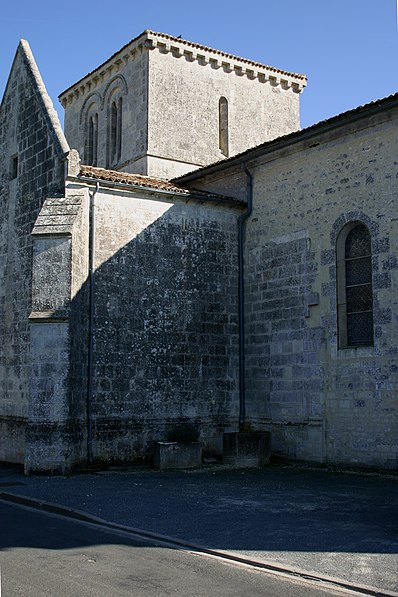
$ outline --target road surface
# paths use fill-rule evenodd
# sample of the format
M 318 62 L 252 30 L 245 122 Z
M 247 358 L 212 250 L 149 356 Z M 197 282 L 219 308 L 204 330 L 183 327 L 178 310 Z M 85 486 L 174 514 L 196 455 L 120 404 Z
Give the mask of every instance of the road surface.
M 203 555 L 162 546 L 114 532 L 105 531 L 97 527 L 73 521 L 66 518 L 0 502 L 0 556 L 2 597 L 76 597 L 167 596 L 196 597 L 213 596 L 320 597 L 335 597 L 344 593 L 329 588 L 229 563 Z

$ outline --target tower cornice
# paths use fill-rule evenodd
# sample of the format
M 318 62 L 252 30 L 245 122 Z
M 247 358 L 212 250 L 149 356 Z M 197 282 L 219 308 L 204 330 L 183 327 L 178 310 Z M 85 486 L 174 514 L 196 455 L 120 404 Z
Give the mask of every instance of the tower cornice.
M 218 50 L 163 33 L 145 30 L 142 34 L 132 40 L 93 71 L 89 73 L 59 95 L 59 99 L 64 107 L 72 103 L 80 96 L 94 91 L 98 85 L 109 79 L 120 71 L 120 67 L 134 57 L 137 52 L 148 51 L 158 51 L 164 54 L 170 54 L 177 59 L 184 59 L 190 62 L 197 62 L 202 66 L 217 69 L 221 69 L 226 73 L 230 73 L 253 80 L 257 79 L 262 83 L 267 83 L 273 86 L 280 86 L 285 89 L 290 89 L 299 94 L 307 84 L 307 79 L 305 75 L 286 71 L 243 58 Z

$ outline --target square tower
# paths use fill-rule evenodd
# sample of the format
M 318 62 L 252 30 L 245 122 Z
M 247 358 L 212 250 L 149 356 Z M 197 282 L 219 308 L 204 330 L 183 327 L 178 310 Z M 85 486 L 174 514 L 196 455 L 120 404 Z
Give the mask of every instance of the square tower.
M 299 129 L 299 95 L 306 83 L 306 76 L 284 71 L 164 34 L 146 30 L 97 68 L 60 95 L 60 100 L 65 109 L 65 134 L 70 145 L 78 150 L 84 163 L 123 171 L 167 178 L 172 178 L 238 153 L 264 142 Z

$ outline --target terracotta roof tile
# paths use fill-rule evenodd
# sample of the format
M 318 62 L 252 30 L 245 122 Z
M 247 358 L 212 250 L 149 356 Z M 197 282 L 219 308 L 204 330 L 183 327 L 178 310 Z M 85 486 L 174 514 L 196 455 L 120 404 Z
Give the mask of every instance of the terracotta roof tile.
M 145 187 L 161 190 L 165 190 L 174 193 L 189 195 L 190 191 L 180 185 L 168 182 L 167 180 L 162 179 L 138 174 L 134 174 L 117 171 L 101 168 L 84 165 L 81 165 L 79 177 L 85 177 L 127 184 L 134 186 Z
M 138 174 L 133 174 L 95 167 L 85 165 L 81 165 L 80 169 L 79 178 L 88 178 L 94 180 L 102 180 L 114 183 L 119 183 L 141 188 L 144 187 L 149 189 L 166 191 L 172 194 L 185 196 L 188 199 L 196 199 L 228 203 L 242 205 L 242 201 L 238 199 L 219 194 L 202 191 L 193 189 L 189 189 L 177 183 L 171 182 L 167 180 Z

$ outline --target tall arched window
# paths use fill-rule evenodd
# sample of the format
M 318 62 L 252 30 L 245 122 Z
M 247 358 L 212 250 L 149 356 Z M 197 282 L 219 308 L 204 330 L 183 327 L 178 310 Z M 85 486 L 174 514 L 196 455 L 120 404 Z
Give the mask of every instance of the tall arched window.
M 339 348 L 366 346 L 373 346 L 373 315 L 371 237 L 367 228 L 362 222 L 354 222 L 347 225 L 341 232 L 337 240 L 337 284 L 338 322 Z
M 229 157 L 229 142 L 228 119 L 228 102 L 225 97 L 221 97 L 219 101 L 219 148 L 225 157 Z
M 102 107 L 106 114 L 106 129 L 107 133 L 106 146 L 106 163 L 108 168 L 115 168 L 119 167 L 122 160 L 123 138 L 122 140 L 124 99 L 128 94 L 128 87 L 125 79 L 120 73 L 109 81 L 104 92 L 103 98 Z
M 109 123 L 109 147 L 108 166 L 116 165 L 119 161 L 121 156 L 122 130 L 122 97 L 120 97 L 112 101 L 110 106 Z
M 88 119 L 87 134 L 86 158 L 86 162 L 88 165 L 97 166 L 98 139 L 98 112 L 93 114 L 89 115 Z
M 84 163 L 88 165 L 97 166 L 98 164 L 98 153 L 99 131 L 99 120 L 101 97 L 97 92 L 93 92 L 84 100 L 80 115 L 80 122 L 83 134 L 83 149 Z

